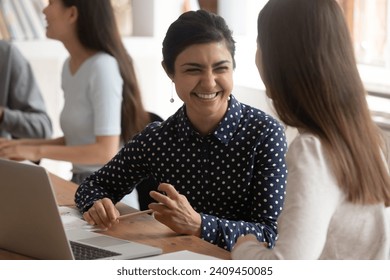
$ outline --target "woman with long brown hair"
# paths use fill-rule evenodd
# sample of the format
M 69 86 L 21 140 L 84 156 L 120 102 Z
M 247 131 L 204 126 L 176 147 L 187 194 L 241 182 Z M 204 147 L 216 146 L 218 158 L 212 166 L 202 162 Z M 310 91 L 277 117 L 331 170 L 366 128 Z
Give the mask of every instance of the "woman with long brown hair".
M 125 143 L 134 135 L 143 129 L 150 120 L 150 116 L 144 109 L 132 59 L 127 52 L 123 44 L 117 27 L 113 10 L 110 0 L 51 0 L 48 5 L 43 11 L 47 21 L 47 37 L 53 39 L 61 41 L 69 53 L 69 57 L 64 64 L 62 74 L 62 85 L 65 103 L 60 119 L 61 127 L 65 136 L 54 139 L 46 140 L 31 140 L 23 139 L 15 141 L 8 141 L 0 144 L 0 156 L 10 158 L 22 158 L 35 161 L 45 158 L 71 162 L 73 166 L 73 176 L 72 181 L 79 183 L 112 158 L 118 151 L 121 143 Z
M 271 250 L 266 249 L 250 236 L 240 238 L 233 252 L 234 259 L 388 259 L 390 249 L 390 227 L 389 223 L 390 187 L 389 171 L 385 159 L 386 150 L 382 133 L 372 120 L 366 100 L 366 93 L 358 72 L 349 32 L 342 11 L 335 0 L 270 0 L 261 11 L 258 18 L 258 48 L 256 56 L 256 62 L 268 96 L 272 99 L 276 112 L 285 124 L 297 128 L 299 133 L 289 147 L 287 158 L 288 173 L 285 205 L 278 221 L 279 227 L 279 235 L 275 247 Z

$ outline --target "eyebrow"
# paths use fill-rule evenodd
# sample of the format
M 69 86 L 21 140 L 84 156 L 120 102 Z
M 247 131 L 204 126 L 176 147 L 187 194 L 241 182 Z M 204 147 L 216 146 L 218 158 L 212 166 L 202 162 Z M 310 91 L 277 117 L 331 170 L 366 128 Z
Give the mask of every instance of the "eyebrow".
M 227 63 L 227 64 L 231 64 L 231 61 L 227 60 L 223 60 L 213 64 L 212 65 L 213 68 L 220 66 Z M 195 63 L 191 63 L 191 62 L 189 63 L 185 63 L 179 66 L 182 66 L 180 67 L 187 66 L 191 66 L 196 67 L 203 68 L 205 67 L 201 64 Z

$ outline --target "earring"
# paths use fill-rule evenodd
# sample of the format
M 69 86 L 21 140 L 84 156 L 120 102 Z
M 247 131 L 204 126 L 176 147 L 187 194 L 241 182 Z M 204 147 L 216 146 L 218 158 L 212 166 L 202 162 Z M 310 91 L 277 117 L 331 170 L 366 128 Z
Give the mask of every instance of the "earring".
M 172 80 L 171 89 L 171 95 L 170 102 L 173 103 L 174 103 L 173 93 L 174 91 L 174 83 Z

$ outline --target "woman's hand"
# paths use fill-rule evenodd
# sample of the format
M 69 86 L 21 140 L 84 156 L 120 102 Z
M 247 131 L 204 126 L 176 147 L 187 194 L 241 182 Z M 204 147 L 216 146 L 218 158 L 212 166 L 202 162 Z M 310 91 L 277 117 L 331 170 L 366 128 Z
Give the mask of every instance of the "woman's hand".
M 115 224 L 119 222 L 118 217 L 121 215 L 117 209 L 109 198 L 103 198 L 103 199 L 95 201 L 92 207 L 88 211 L 83 214 L 83 218 L 91 225 L 95 225 L 102 228 L 106 229 L 111 227 Z
M 189 203 L 186 197 L 178 193 L 174 187 L 169 184 L 163 183 L 159 185 L 158 190 L 166 194 L 165 195 L 156 191 L 151 191 L 149 195 L 159 203 L 149 203 L 149 208 L 153 210 L 155 219 L 164 224 L 179 234 L 188 234 L 200 237 L 201 233 L 201 219 L 200 214 L 195 211 Z
M 260 244 L 258 245 L 263 244 L 264 247 L 267 247 L 267 243 L 263 242 L 262 243 L 257 240 L 256 236 L 252 234 L 247 234 L 249 235 L 241 236 L 239 237 L 236 242 L 234 247 L 238 247 L 239 246 L 243 243 L 251 241 L 253 242 L 257 242 Z
M 23 145 L 21 141 L 17 140 L 0 139 L 0 157 L 15 160 L 24 160 L 37 161 L 41 159 L 39 155 L 39 146 Z

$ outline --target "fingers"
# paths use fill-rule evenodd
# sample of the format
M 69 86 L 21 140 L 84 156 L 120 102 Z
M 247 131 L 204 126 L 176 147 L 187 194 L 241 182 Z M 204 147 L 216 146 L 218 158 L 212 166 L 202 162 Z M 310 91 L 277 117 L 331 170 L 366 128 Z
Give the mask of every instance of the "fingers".
M 164 193 L 170 198 L 174 200 L 177 199 L 180 195 L 174 187 L 170 184 L 165 183 L 161 183 L 158 187 L 158 189 L 159 191 Z
M 0 149 L 7 146 L 8 143 L 10 143 L 10 140 L 6 138 L 0 138 Z
M 16 145 L 18 143 L 17 140 L 12 140 L 5 138 L 0 138 L 0 149 L 2 149 L 12 146 Z
M 26 159 L 22 156 L 21 155 L 18 149 L 19 146 L 15 145 L 3 145 L 5 146 L 0 146 L 0 157 L 15 160 L 23 160 Z M 10 142 L 9 140 L 8 142 Z
M 162 205 L 170 204 L 170 198 L 164 194 L 162 194 L 156 191 L 151 191 L 149 194 L 154 200 L 158 202 L 153 204 L 164 204 Z
M 148 207 L 153 210 L 155 219 L 164 224 L 176 232 L 182 234 L 189 234 L 197 236 L 200 236 L 201 232 L 200 228 L 201 224 L 201 219 L 200 214 L 195 211 L 190 204 L 185 196 L 180 194 L 172 185 L 163 183 L 158 186 L 158 191 L 163 192 L 151 191 L 150 196 L 158 203 L 151 203 Z
M 170 212 L 170 209 L 165 205 L 161 203 L 152 203 L 148 205 L 149 209 L 153 210 L 153 216 L 160 215 L 160 213 L 165 213 L 166 215 L 169 210 Z
M 89 224 L 93 225 L 97 225 L 104 228 L 109 228 L 118 222 L 119 212 L 115 207 L 111 200 L 107 198 L 103 198 L 103 199 L 95 201 L 92 207 L 88 211 L 84 213 L 83 217 Z
M 167 215 L 170 217 L 169 212 L 177 207 L 177 202 L 180 195 L 172 185 L 164 183 L 161 183 L 158 187 L 158 191 L 151 191 L 150 196 L 158 203 L 151 203 L 148 207 L 153 210 L 154 210 L 154 214 L 155 218 L 161 222 L 161 218 Z
M 0 147 L 0 157 L 5 158 L 11 159 L 15 153 L 13 152 L 13 148 L 9 148 L 6 146 L 4 147 Z
M 178 200 L 180 199 L 180 195 L 172 185 L 164 183 L 163 183 L 159 185 L 158 190 L 161 192 L 154 191 L 150 191 L 150 196 L 159 203 L 166 206 L 167 207 L 171 209 L 175 209 Z M 153 208 L 153 210 L 159 211 L 158 210 Z M 161 205 L 160 206 L 159 208 L 161 208 Z

